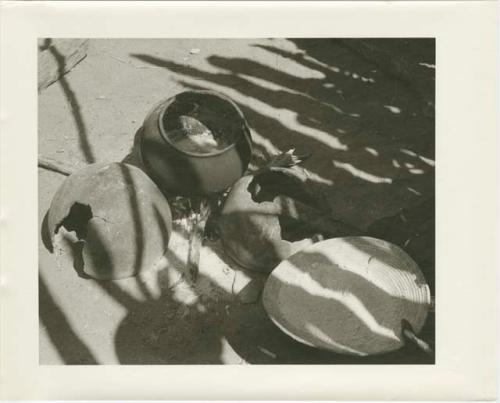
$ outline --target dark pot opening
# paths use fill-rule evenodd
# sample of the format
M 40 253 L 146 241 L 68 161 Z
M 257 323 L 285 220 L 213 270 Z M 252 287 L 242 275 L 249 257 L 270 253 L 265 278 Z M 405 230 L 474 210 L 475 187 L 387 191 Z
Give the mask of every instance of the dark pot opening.
M 246 122 L 240 110 L 232 101 L 221 95 L 208 91 L 191 91 L 179 94 L 170 100 L 159 117 L 159 124 L 162 137 L 177 150 L 187 155 L 201 157 L 217 155 L 235 146 L 239 139 L 249 133 Z

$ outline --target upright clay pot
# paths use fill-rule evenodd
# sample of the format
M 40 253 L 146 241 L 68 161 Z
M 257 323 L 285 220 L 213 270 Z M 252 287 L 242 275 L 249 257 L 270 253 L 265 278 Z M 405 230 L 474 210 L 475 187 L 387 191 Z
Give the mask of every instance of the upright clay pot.
M 223 190 L 229 187 L 242 176 L 248 165 L 251 156 L 252 146 L 250 131 L 242 113 L 232 100 L 213 91 L 187 91 L 163 101 L 153 108 L 146 117 L 140 142 L 140 149 L 146 169 L 158 186 L 171 194 L 187 196 L 202 195 Z M 178 146 L 169 133 L 179 125 L 179 121 L 187 116 L 193 116 L 193 112 L 201 124 L 211 130 L 224 136 L 228 146 L 207 153 L 187 151 Z

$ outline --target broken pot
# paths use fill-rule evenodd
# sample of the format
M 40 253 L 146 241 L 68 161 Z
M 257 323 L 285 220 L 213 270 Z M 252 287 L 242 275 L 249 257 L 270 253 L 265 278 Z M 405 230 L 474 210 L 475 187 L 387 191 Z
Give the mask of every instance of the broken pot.
M 272 321 L 291 337 L 307 345 L 340 353 L 363 356 L 383 353 L 399 349 L 405 344 L 404 330 L 409 328 L 417 335 L 424 325 L 431 302 L 430 290 L 420 269 L 410 256 L 397 246 L 383 240 L 367 237 L 342 237 L 319 242 L 304 249 L 279 264 L 268 278 L 263 293 L 263 304 Z
M 212 91 L 186 91 L 161 102 L 150 111 L 143 124 L 143 133 L 140 140 L 140 149 L 145 167 L 158 186 L 170 194 L 187 196 L 204 195 L 226 189 L 242 176 L 248 165 L 251 156 L 252 146 L 250 131 L 242 113 L 235 103 L 225 96 Z
M 62 233 L 72 235 L 74 265 L 76 270 L 85 275 L 98 279 L 118 279 L 132 276 L 153 266 L 163 255 L 167 248 L 172 226 L 171 212 L 167 201 L 159 189 L 143 171 L 131 165 L 118 163 L 109 164 L 93 164 L 69 176 L 55 194 L 50 207 L 48 217 L 48 225 L 54 250 L 60 250 L 64 243 L 57 244 Z
M 283 211 L 282 201 L 278 198 L 271 201 L 257 202 L 253 200 L 248 188 L 253 178 L 252 176 L 243 176 L 232 188 L 227 198 L 217 223 L 222 242 L 229 255 L 242 266 L 248 269 L 264 272 L 269 272 L 282 260 L 299 250 L 313 243 L 313 239 L 307 238 L 293 242 L 283 239 L 280 221 L 280 216 Z
M 359 235 L 358 230 L 334 218 L 323 196 L 325 192 L 323 184 L 311 181 L 306 170 L 295 166 L 291 168 L 266 168 L 257 174 L 244 176 L 235 183 L 227 197 L 217 221 L 217 227 L 223 244 L 228 254 L 237 262 L 245 268 L 268 273 L 280 262 L 299 250 L 323 239 L 336 236 Z

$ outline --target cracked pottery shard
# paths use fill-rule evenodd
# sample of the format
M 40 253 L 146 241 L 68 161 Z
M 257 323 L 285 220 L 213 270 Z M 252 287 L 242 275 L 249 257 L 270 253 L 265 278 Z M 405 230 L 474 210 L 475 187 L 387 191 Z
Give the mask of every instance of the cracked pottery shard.
M 68 232 L 75 231 L 76 241 L 81 243 L 81 269 L 86 275 L 98 279 L 118 279 L 132 276 L 153 266 L 163 255 L 167 248 L 171 232 L 171 213 L 168 203 L 158 188 L 140 169 L 126 164 L 114 163 L 110 164 L 93 164 L 69 176 L 54 196 L 49 212 L 48 227 L 53 241 L 62 226 Z

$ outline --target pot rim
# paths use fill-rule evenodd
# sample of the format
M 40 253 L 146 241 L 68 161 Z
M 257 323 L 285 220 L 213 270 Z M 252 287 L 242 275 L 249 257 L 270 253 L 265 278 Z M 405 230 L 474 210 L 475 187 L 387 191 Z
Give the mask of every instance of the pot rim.
M 160 133 L 163 139 L 176 150 L 181 153 L 191 157 L 202 158 L 212 157 L 220 155 L 236 147 L 242 136 L 248 135 L 250 138 L 250 130 L 247 122 L 240 108 L 228 97 L 218 92 L 211 90 L 191 90 L 187 91 L 181 92 L 167 99 L 167 100 L 161 107 L 157 121 Z M 243 125 L 244 133 L 237 137 L 236 141 L 225 148 L 211 153 L 195 153 L 183 150 L 177 147 L 174 142 L 172 142 L 164 129 L 163 124 L 162 124 L 164 115 L 167 109 L 179 94 L 189 93 L 204 95 L 212 95 L 221 99 L 227 102 L 232 106 L 243 121 Z M 250 144 L 252 140 L 246 139 Z

